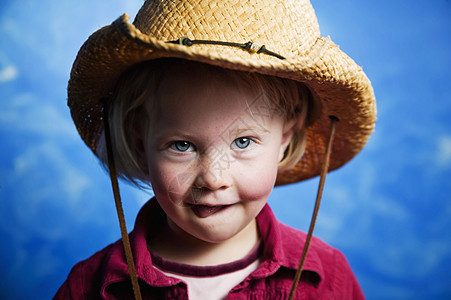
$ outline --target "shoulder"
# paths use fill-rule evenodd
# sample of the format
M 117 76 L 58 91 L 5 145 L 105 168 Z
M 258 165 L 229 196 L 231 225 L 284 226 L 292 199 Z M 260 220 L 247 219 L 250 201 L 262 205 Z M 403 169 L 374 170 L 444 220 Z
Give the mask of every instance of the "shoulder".
M 284 249 L 288 254 L 293 255 L 301 255 L 303 248 L 305 242 L 307 238 L 307 234 L 304 232 L 277 221 L 280 230 L 282 243 Z M 311 241 L 308 251 L 322 259 L 333 259 L 337 255 L 342 256 L 341 252 L 336 249 L 323 241 L 323 240 L 314 236 Z
M 329 291 L 334 299 L 364 299 L 363 293 L 357 280 L 346 258 L 342 252 L 326 243 L 317 237 L 313 237 L 310 244 L 304 269 L 318 275 L 316 283 L 316 288 L 312 289 L 313 295 L 317 295 L 323 291 Z M 282 223 L 278 222 L 281 234 L 282 242 L 286 258 L 289 259 L 285 263 L 293 269 L 297 269 L 307 235 L 306 233 L 286 225 Z
M 102 269 L 106 258 L 111 251 L 119 242 L 116 242 L 95 253 L 90 257 L 74 265 L 65 281 L 55 295 L 54 299 L 84 299 L 94 297 L 94 293 L 99 293 L 102 274 Z
M 330 268 L 330 266 L 340 266 L 344 264 L 348 264 L 346 259 L 342 252 L 328 244 L 319 238 L 314 236 L 311 241 L 308 252 L 308 259 L 311 261 L 316 261 L 322 265 L 320 266 Z M 280 229 L 283 248 L 285 252 L 290 259 L 299 258 L 302 252 L 307 236 L 305 232 L 293 228 L 278 221 L 278 225 Z

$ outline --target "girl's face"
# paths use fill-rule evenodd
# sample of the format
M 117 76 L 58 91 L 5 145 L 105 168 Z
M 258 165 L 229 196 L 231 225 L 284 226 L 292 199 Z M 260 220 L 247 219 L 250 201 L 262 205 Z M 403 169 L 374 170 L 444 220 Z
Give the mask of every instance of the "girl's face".
M 167 213 L 169 227 L 175 232 L 183 232 L 204 242 L 219 243 L 230 240 L 238 234 L 255 234 L 255 218 L 266 203 L 275 183 L 279 163 L 292 136 L 292 128 L 285 126 L 284 117 L 259 92 L 238 86 L 230 80 L 225 79 L 212 72 L 198 72 L 190 73 L 186 72 L 171 72 L 161 84 L 157 108 L 148 116 L 153 119 L 144 143 L 144 149 L 148 164 L 149 178 L 156 198 L 162 208 Z

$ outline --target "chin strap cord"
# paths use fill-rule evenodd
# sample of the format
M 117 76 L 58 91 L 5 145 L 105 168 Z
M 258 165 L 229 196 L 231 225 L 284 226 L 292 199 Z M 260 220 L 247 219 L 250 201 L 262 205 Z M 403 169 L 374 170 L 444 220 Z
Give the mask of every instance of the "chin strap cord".
M 109 173 L 113 191 L 117 214 L 118 216 L 124 249 L 125 254 L 129 272 L 131 278 L 132 286 L 134 294 L 136 300 L 142 300 L 137 277 L 132 253 L 129 239 L 127 231 L 125 219 L 123 210 L 122 205 L 117 176 L 117 171 L 115 165 L 114 157 L 112 149 L 111 141 L 111 137 L 109 125 L 109 120 L 108 103 L 109 99 L 102 99 L 103 109 L 104 131 L 105 136 L 107 152 Z
M 330 129 L 329 138 L 324 156 L 324 160 L 322 166 L 320 176 L 320 180 L 315 203 L 313 214 L 312 216 L 308 233 L 304 246 L 302 254 L 299 265 L 294 278 L 289 297 L 289 300 L 293 300 L 296 289 L 301 277 L 309 246 L 312 238 L 315 225 L 319 209 L 325 181 L 329 166 L 331 150 L 335 133 L 335 126 L 338 119 L 334 116 L 330 116 L 331 122 Z

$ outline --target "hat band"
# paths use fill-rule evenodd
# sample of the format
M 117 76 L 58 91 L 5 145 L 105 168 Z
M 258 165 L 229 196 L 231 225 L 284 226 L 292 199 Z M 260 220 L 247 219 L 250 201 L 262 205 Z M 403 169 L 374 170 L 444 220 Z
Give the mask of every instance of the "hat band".
M 219 45 L 226 46 L 239 47 L 251 53 L 256 53 L 260 54 L 261 53 L 269 55 L 276 57 L 280 59 L 286 59 L 279 54 L 272 51 L 266 49 L 265 45 L 260 45 L 257 43 L 250 41 L 246 43 L 237 43 L 220 41 L 204 40 L 192 40 L 186 37 L 182 37 L 178 39 L 173 41 L 168 41 L 168 43 L 183 45 L 187 46 L 191 46 L 195 44 Z

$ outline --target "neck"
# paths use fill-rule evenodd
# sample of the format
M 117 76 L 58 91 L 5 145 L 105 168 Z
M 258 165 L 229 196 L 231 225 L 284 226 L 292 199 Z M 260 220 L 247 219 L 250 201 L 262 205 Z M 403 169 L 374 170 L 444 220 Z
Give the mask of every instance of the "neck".
M 176 262 L 184 264 L 200 266 L 213 266 L 233 262 L 243 258 L 256 246 L 259 240 L 258 228 L 255 219 L 233 237 L 227 240 L 215 243 L 201 240 L 187 233 L 169 220 L 157 235 L 148 241 L 148 246 L 155 252 L 166 259 Z

